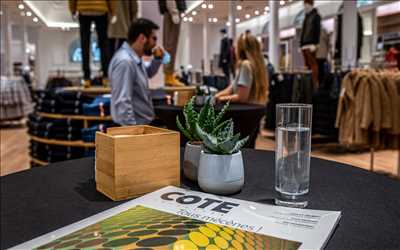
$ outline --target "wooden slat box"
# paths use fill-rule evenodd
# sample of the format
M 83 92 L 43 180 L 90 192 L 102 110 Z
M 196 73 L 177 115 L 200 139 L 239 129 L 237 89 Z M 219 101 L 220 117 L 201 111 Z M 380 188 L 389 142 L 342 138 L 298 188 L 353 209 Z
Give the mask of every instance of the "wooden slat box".
M 148 126 L 130 126 L 126 127 L 107 128 L 107 133 L 96 132 L 96 189 L 101 192 L 113 200 L 121 200 L 136 197 L 151 192 L 168 185 L 180 186 L 180 136 L 179 132 Z

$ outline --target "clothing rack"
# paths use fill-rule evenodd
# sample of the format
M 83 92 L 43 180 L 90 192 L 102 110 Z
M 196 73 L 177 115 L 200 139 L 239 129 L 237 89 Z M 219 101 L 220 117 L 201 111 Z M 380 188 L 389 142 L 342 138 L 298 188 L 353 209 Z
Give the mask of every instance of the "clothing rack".
M 360 72 L 360 73 L 364 72 L 373 74 L 376 73 L 398 73 L 399 71 L 394 69 L 390 69 L 372 68 L 364 69 L 358 68 L 354 68 L 348 73 Z M 370 171 L 374 173 L 374 168 L 375 154 L 376 146 L 371 144 L 369 144 L 370 154 Z M 397 170 L 397 174 L 400 178 L 400 148 L 398 148 Z M 389 128 L 391 129 L 396 129 L 395 124 L 394 125 L 392 121 L 392 127 Z M 379 129 L 381 129 L 385 130 L 385 128 L 383 127 Z M 395 136 L 398 134 L 394 133 L 393 135 Z M 385 104 L 381 103 L 382 107 Z M 397 78 L 394 76 L 393 80 Z M 342 87 L 342 94 L 344 90 Z M 390 98 L 390 95 L 387 96 Z M 394 119 L 393 117 L 390 119 Z M 381 140 L 381 138 L 378 139 Z

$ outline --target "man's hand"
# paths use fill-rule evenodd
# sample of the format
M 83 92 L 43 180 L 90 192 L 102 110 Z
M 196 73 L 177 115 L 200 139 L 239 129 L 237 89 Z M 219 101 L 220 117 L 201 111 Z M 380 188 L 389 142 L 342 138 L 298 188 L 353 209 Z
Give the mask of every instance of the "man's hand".
M 158 59 L 162 59 L 164 55 L 164 49 L 159 46 L 158 46 L 154 48 L 153 51 L 153 56 Z

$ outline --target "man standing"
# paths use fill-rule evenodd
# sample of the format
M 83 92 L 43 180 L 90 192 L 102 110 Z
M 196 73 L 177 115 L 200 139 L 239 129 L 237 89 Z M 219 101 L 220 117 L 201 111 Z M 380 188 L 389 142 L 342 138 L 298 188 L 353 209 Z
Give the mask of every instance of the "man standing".
M 231 56 L 231 50 L 230 52 L 231 47 L 231 43 L 227 35 L 227 33 L 226 29 L 221 29 L 220 32 L 221 33 L 223 37 L 220 44 L 220 50 L 219 61 L 218 65 L 222 70 L 229 83 L 230 80 L 230 76 Z
M 156 47 L 156 43 L 157 39 L 156 32 L 159 28 L 158 25 L 149 20 L 143 18 L 139 18 L 132 23 L 129 29 L 127 42 L 124 42 L 120 49 L 116 52 L 110 63 L 109 70 L 109 74 L 111 89 L 111 114 L 114 122 L 123 125 L 150 124 L 154 118 L 154 111 L 148 83 L 148 79 L 154 76 L 157 72 L 162 62 L 163 56 L 167 54 L 160 47 Z M 153 58 L 148 66 L 145 66 L 141 56 L 149 56 L 153 55 Z

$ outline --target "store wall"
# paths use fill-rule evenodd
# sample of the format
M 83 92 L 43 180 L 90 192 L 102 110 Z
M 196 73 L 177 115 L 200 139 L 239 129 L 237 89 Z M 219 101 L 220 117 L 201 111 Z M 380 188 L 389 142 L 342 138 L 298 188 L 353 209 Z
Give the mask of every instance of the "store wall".
M 179 45 L 177 55 L 176 70 L 179 70 L 179 66 L 182 65 L 186 66 L 190 64 L 194 70 L 201 70 L 201 62 L 203 58 L 203 24 L 183 23 L 181 27 L 181 33 L 179 41 Z M 208 55 L 210 60 L 213 59 L 215 54 L 219 54 L 221 36 L 219 30 L 225 26 L 222 24 L 212 24 L 208 24 L 209 29 L 208 50 Z
M 37 70 L 38 74 L 37 83 L 39 88 L 44 88 L 47 80 L 50 73 L 57 70 L 70 71 L 76 71 L 81 73 L 81 63 L 76 63 L 70 62 L 69 57 L 69 47 L 71 43 L 75 40 L 79 38 L 79 29 L 73 29 L 69 31 L 64 31 L 52 28 L 40 28 L 38 37 L 37 58 Z M 93 65 L 92 65 L 92 70 L 99 69 Z

